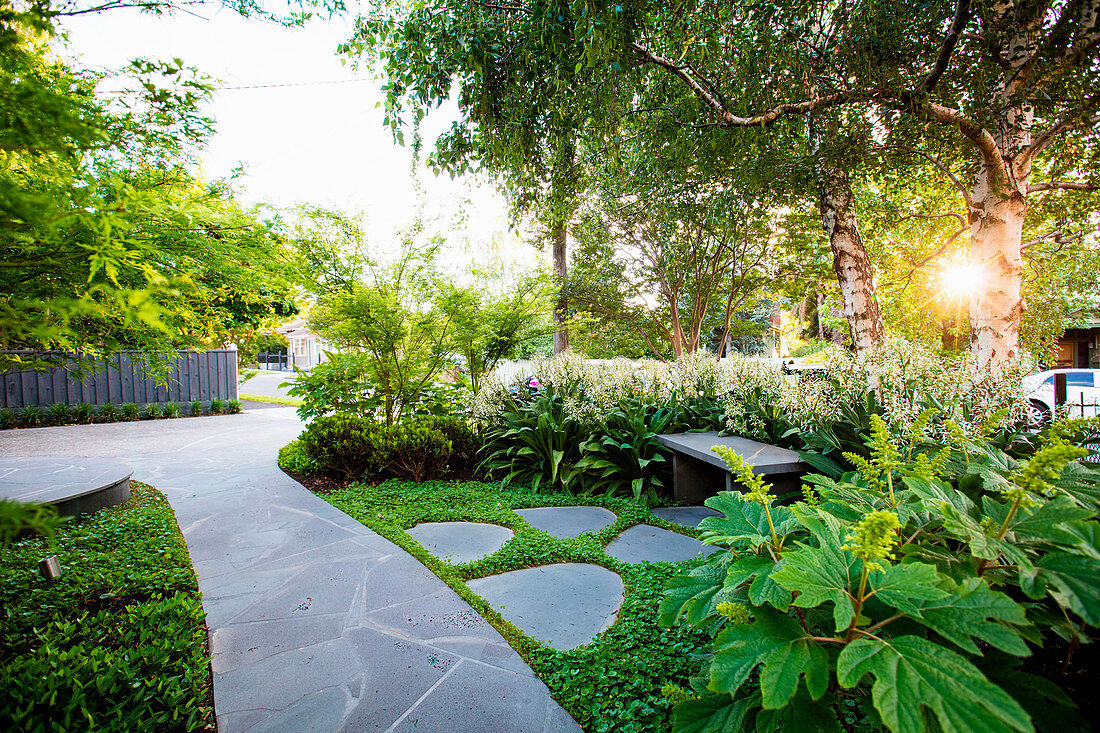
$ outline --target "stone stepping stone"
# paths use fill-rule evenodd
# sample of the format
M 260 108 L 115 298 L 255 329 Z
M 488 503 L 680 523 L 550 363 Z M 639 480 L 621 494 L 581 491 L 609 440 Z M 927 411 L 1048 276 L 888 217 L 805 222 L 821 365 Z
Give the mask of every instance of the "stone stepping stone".
M 415 539 L 427 550 L 437 557 L 453 564 L 467 563 L 488 556 L 503 547 L 514 535 L 513 530 L 493 524 L 469 522 L 438 522 L 418 524 L 406 532 Z
M 708 555 L 716 551 L 716 547 L 704 544 L 696 539 L 665 529 L 639 524 L 624 531 L 604 549 L 607 554 L 626 563 L 651 562 L 677 562 L 695 558 L 701 554 Z
M 686 527 L 697 528 L 704 518 L 724 516 L 719 512 L 706 506 L 685 506 L 683 507 L 664 507 L 651 510 L 653 515 L 663 520 Z
M 550 507 L 513 510 L 532 526 L 548 533 L 555 537 L 565 539 L 574 538 L 586 532 L 596 531 L 610 526 L 617 518 L 614 513 L 601 507 L 581 506 L 570 506 L 566 507 Z
M 590 642 L 615 621 L 624 596 L 624 585 L 618 574 L 598 565 L 579 563 L 560 563 L 508 572 L 468 581 L 469 588 L 484 599 L 507 620 L 536 640 L 543 641 L 555 649 L 567 650 Z

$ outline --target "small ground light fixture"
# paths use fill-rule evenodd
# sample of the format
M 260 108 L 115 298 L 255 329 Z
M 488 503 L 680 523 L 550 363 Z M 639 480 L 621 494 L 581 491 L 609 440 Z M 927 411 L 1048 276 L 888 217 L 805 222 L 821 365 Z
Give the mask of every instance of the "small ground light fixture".
M 39 573 L 45 578 L 49 580 L 56 580 L 62 576 L 62 569 L 56 555 L 38 560 Z

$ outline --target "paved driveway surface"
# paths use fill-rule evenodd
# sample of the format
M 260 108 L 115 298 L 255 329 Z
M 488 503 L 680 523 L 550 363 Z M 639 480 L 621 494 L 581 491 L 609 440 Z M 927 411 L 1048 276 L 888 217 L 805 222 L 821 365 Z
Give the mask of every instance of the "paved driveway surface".
M 215 707 L 220 731 L 433 731 L 457 733 L 580 731 L 579 727 L 550 697 L 547 689 L 499 634 L 439 579 L 402 550 L 307 491 L 276 468 L 277 450 L 300 432 L 302 426 L 292 408 L 249 411 L 238 415 L 50 428 L 0 432 L 0 456 L 108 456 L 132 465 L 135 479 L 154 485 L 169 497 L 188 544 L 206 609 L 213 660 Z

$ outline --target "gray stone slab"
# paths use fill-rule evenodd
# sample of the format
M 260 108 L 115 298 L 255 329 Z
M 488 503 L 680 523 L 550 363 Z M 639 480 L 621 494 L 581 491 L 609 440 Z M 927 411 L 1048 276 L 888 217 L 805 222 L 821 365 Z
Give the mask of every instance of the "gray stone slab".
M 514 511 L 532 526 L 559 538 L 573 538 L 587 532 L 598 531 L 611 525 L 617 518 L 614 513 L 601 507 L 579 506 L 569 507 L 549 507 L 522 509 Z
M 299 435 L 303 424 L 292 407 L 226 416 L 0 431 L 0 454 L 6 458 L 50 457 L 64 461 L 87 457 L 119 460 L 134 470 L 134 478 L 153 484 L 168 496 L 186 540 L 198 580 L 210 633 L 215 711 L 219 731 L 365 731 L 410 725 L 410 711 L 418 709 L 416 729 L 476 733 L 487 730 L 481 720 L 507 720 L 504 731 L 581 731 L 515 651 L 454 592 L 410 555 L 306 490 L 276 468 L 277 449 Z M 475 695 L 465 713 L 449 709 L 459 704 L 446 682 L 464 666 L 484 672 L 485 689 Z
M 45 504 L 55 506 L 60 514 L 73 516 L 93 512 L 99 509 L 124 503 L 130 496 L 130 478 L 133 469 L 125 463 L 107 458 L 31 457 L 6 457 L 0 460 L 0 498 L 26 503 Z
M 567 650 L 589 642 L 614 622 L 623 599 L 624 585 L 616 573 L 597 565 L 578 563 L 560 563 L 503 573 L 469 581 L 468 585 L 472 591 L 483 598 L 506 619 L 535 639 L 545 642 L 553 648 Z
M 604 549 L 607 554 L 627 563 L 650 562 L 677 562 L 691 559 L 701 555 L 709 555 L 717 550 L 714 546 L 706 545 L 696 539 L 665 529 L 639 524 L 624 531 Z
M 741 437 L 731 436 L 721 437 L 718 432 L 703 432 L 660 435 L 657 440 L 676 451 L 721 468 L 725 468 L 725 462 L 710 449 L 716 445 L 723 445 L 736 451 L 753 469 L 754 473 L 767 475 L 808 471 L 809 465 L 802 462 L 797 452 Z
M 548 709 L 540 704 L 540 689 L 530 681 L 518 684 L 513 673 L 464 661 L 451 671 L 433 691 L 432 695 L 413 708 L 391 729 L 396 733 L 447 733 L 458 730 L 478 730 L 487 733 L 545 733 L 574 730 L 575 723 L 562 708 Z
M 663 520 L 686 527 L 698 528 L 702 520 L 708 517 L 722 516 L 721 513 L 706 506 L 688 506 L 684 507 L 664 507 L 651 510 L 653 515 Z
M 419 524 L 406 531 L 427 550 L 434 555 L 448 562 L 456 564 L 470 562 L 488 556 L 502 547 L 515 535 L 512 530 L 498 525 L 472 522 L 437 522 Z

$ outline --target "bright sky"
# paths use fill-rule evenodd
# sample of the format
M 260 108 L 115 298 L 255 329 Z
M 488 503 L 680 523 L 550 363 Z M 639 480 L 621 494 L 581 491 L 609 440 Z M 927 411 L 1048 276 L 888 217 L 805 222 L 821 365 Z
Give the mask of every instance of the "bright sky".
M 410 150 L 394 144 L 389 128 L 383 126 L 382 94 L 367 68 L 354 71 L 335 54 L 336 45 L 350 37 L 350 20 L 338 19 L 293 29 L 242 17 L 213 3 L 160 18 L 125 9 L 71 18 L 67 22 L 70 55 L 77 55 L 86 68 L 119 68 L 135 57 L 171 59 L 178 57 L 227 86 L 296 85 L 218 91 L 207 111 L 217 122 L 217 133 L 204 154 L 202 169 L 207 178 L 222 178 L 243 163 L 245 199 L 287 207 L 303 201 L 367 214 L 370 242 L 382 246 L 394 241 L 394 232 L 409 222 L 423 203 L 425 219 L 444 231 L 451 246 L 453 268 L 465 259 L 483 266 L 496 258 L 526 268 L 539 258 L 508 229 L 507 205 L 493 188 L 470 180 L 438 178 L 420 164 L 414 181 Z M 428 142 L 451 123 L 447 112 L 442 110 L 428 117 L 423 134 Z M 466 217 L 458 217 L 467 201 Z

